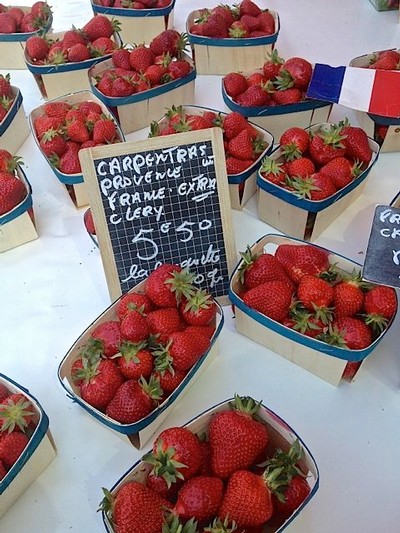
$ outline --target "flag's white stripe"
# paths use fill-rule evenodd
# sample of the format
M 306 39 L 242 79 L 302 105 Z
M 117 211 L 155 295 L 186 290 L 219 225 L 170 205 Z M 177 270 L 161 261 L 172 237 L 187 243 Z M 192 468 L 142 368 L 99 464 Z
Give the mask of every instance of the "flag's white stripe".
M 347 67 L 344 76 L 340 95 L 338 104 L 362 111 L 368 111 L 376 72 L 374 69 L 351 67 Z

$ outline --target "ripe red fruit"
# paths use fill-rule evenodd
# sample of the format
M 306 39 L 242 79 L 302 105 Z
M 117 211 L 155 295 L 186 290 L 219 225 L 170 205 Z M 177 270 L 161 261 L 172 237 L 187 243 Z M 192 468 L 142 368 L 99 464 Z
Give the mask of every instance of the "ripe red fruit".
M 159 307 L 176 307 L 182 296 L 190 296 L 193 291 L 191 284 L 193 277 L 183 270 L 179 265 L 168 264 L 164 264 L 151 272 L 146 281 L 146 294 L 155 305 Z
M 290 288 L 287 282 L 279 280 L 273 280 L 261 284 L 247 291 L 243 296 L 243 300 L 246 305 L 251 308 L 278 322 L 282 322 L 287 316 L 291 304 L 293 292 L 292 288 Z
M 211 323 L 215 319 L 217 310 L 216 304 L 212 297 L 204 290 L 199 289 L 188 299 L 180 303 L 179 311 L 185 322 L 188 324 L 196 326 L 205 326 Z
M 281 72 L 283 70 L 289 73 L 293 81 L 294 87 L 303 90 L 307 89 L 312 75 L 312 65 L 308 61 L 303 58 L 297 57 L 292 57 L 284 62 L 281 68 Z
M 109 358 L 118 353 L 121 340 L 121 332 L 120 323 L 117 321 L 105 321 L 94 328 L 91 333 L 91 337 L 98 340 L 102 342 L 103 348 L 103 356 Z
M 275 256 L 271 254 L 265 253 L 253 255 L 250 248 L 247 247 L 246 252 L 242 252 L 241 255 L 243 262 L 239 272 L 241 282 L 247 290 L 266 282 L 276 280 L 287 281 L 289 285 L 293 285 L 291 281 L 288 277 L 281 264 Z
M 8 172 L 0 172 L 0 215 L 7 213 L 19 204 L 20 204 L 27 194 L 27 190 L 23 182 L 14 175 Z
M 150 333 L 149 325 L 146 318 L 143 314 L 136 310 L 132 310 L 122 319 L 121 326 L 121 337 L 122 339 L 130 341 L 134 343 L 138 343 L 146 340 Z
M 302 276 L 306 274 L 317 275 L 328 270 L 330 266 L 328 253 L 327 251 L 312 245 L 306 245 L 280 244 L 275 252 L 275 256 L 280 262 L 288 275 L 295 283 L 299 283 Z
M 236 98 L 248 88 L 248 86 L 246 78 L 243 74 L 234 72 L 228 74 L 223 78 L 223 82 L 224 88 L 227 94 L 234 99 Z
M 195 476 L 186 482 L 179 491 L 177 500 L 174 509 L 177 514 L 184 519 L 188 520 L 192 518 L 200 522 L 204 522 L 211 519 L 217 514 L 222 500 L 224 487 L 222 480 L 216 477 L 208 476 Z
M 186 371 L 190 369 L 207 350 L 210 344 L 209 339 L 202 335 L 191 332 L 184 331 L 175 332 L 169 335 L 169 342 L 167 348 L 172 359 L 174 368 L 178 370 Z
M 124 379 L 115 362 L 111 360 L 107 359 L 101 360 L 97 363 L 93 365 L 89 364 L 83 371 L 83 380 L 80 385 L 80 394 L 83 399 L 92 406 L 103 411 L 114 397 L 121 384 L 123 383 Z
M 334 298 L 334 289 L 326 280 L 312 275 L 304 275 L 300 281 L 297 290 L 297 295 L 302 304 L 309 310 L 314 311 L 318 308 L 327 308 L 331 305 Z
M 137 310 L 141 311 L 146 314 L 153 310 L 153 306 L 150 300 L 146 294 L 134 292 L 128 292 L 122 296 L 117 305 L 117 313 L 120 320 L 122 320 L 129 312 L 133 310 Z
M 134 343 L 127 341 L 122 343 L 120 348 L 121 356 L 116 359 L 118 367 L 125 378 L 138 380 L 142 377 L 146 379 L 149 379 L 152 373 L 154 366 L 154 359 L 152 353 L 147 349 L 145 349 L 146 345 L 145 343 Z
M 286 130 L 281 136 L 279 142 L 281 151 L 285 156 L 285 158 L 290 160 L 299 155 L 302 155 L 308 149 L 310 140 L 309 133 L 302 128 L 298 127 L 293 127 Z
M 17 432 L 12 432 L 10 433 L 6 433 L 1 436 L 0 443 L 0 460 L 5 467 L 5 468 L 10 469 L 16 462 L 24 450 L 27 445 L 29 441 L 28 437 L 25 433 Z
M 360 350 L 369 346 L 372 342 L 372 336 L 371 329 L 360 319 L 352 317 L 343 317 L 337 319 L 332 323 L 332 327 L 334 334 L 335 342 L 331 343 L 338 346 L 343 345 L 349 349 L 354 350 Z

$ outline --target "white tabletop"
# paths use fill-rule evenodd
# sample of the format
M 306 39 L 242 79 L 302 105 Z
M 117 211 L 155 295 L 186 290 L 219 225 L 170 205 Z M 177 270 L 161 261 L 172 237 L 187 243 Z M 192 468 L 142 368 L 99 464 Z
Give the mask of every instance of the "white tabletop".
M 102 426 L 67 398 L 57 379 L 57 369 L 60 361 L 77 337 L 110 303 L 100 254 L 89 238 L 83 225 L 83 211 L 75 208 L 30 137 L 19 151 L 34 191 L 34 206 L 40 239 L 2 254 L 0 258 L 1 372 L 27 388 L 38 398 L 50 419 L 50 427 L 58 448 L 58 457 L 0 521 L 1 533 L 63 533 L 67 532 L 90 533 L 103 530 L 101 515 L 96 512 L 102 496 L 101 487 L 110 487 L 143 454 L 110 430 Z M 399 492 L 400 488 L 400 363 L 397 351 L 399 316 L 375 352 L 366 360 L 353 384 L 344 383 L 336 388 L 237 333 L 230 308 L 226 307 L 218 357 L 193 386 L 162 427 L 182 424 L 205 409 L 237 392 L 259 399 L 288 422 L 308 445 L 320 469 L 320 489 L 307 507 L 287 530 L 294 533 L 383 532 L 395 533 L 400 530 Z M 400 47 L 400 28 L 397 11 L 377 13 L 368 0 L 284 0 L 259 0 L 259 5 L 278 11 L 282 25 L 277 47 L 282 57 L 303 56 L 312 62 L 345 65 L 354 57 L 376 50 Z M 398 169 L 400 161 L 398 153 L 381 154 L 369 177 L 365 192 L 315 242 L 362 263 L 365 252 L 375 203 L 388 204 L 399 190 Z M 241 250 L 273 229 L 258 220 L 254 197 L 242 212 L 233 211 L 237 250 Z M 59 31 L 84 24 L 91 16 L 90 2 L 53 0 L 54 30 Z M 196 80 L 196 103 L 223 110 L 219 76 L 202 76 Z M 22 90 L 26 113 L 41 103 L 40 95 L 29 71 L 11 71 L 12 83 Z M 175 26 L 182 31 L 188 13 L 197 7 L 211 7 L 219 3 L 213 0 L 176 0 Z M 334 106 L 333 118 L 352 117 L 350 110 Z

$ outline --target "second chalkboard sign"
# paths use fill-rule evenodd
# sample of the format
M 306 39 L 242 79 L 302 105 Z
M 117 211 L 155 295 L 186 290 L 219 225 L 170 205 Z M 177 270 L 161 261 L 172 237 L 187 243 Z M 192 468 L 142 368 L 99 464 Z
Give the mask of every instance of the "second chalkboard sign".
M 113 300 L 147 277 L 161 263 L 177 263 L 197 274 L 195 283 L 220 299 L 228 294 L 229 278 L 236 260 L 232 220 L 221 129 L 214 128 L 174 135 L 93 148 L 81 151 L 79 155 L 88 192 L 110 295 Z

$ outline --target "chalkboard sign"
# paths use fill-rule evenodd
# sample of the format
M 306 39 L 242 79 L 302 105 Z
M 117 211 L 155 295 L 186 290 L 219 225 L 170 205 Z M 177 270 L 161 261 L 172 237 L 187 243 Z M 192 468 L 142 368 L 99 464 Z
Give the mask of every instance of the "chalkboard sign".
M 79 152 L 84 179 L 88 192 L 104 267 L 111 298 L 115 299 L 146 278 L 160 263 L 177 263 L 197 274 L 195 283 L 208 291 L 220 300 L 229 293 L 229 278 L 236 260 L 228 183 L 226 172 L 222 135 L 219 128 L 198 131 L 92 148 Z
M 363 277 L 365 280 L 394 287 L 400 287 L 400 209 L 391 206 L 381 205 L 376 206 L 363 269 Z

